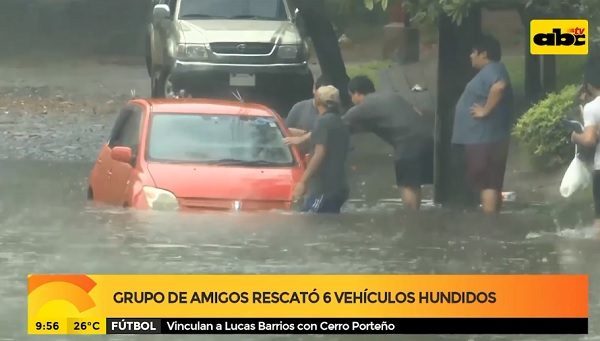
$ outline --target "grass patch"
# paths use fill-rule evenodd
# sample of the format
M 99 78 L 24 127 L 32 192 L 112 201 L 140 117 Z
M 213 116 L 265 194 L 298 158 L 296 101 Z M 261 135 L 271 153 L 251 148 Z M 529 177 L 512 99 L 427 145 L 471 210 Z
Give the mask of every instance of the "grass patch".
M 501 58 L 506 67 L 510 77 L 515 95 L 519 98 L 523 98 L 525 91 L 525 62 L 523 56 L 508 56 Z
M 556 90 L 561 89 L 568 85 L 581 83 L 583 72 L 583 66 L 586 60 L 587 56 L 556 56 Z M 525 63 L 524 56 L 507 56 L 502 58 L 502 60 L 508 70 L 512 83 L 516 99 L 519 103 L 524 100 L 525 92 Z
M 581 83 L 584 63 L 586 62 L 587 56 L 556 56 L 556 79 L 557 81 L 556 88 L 560 89 L 567 85 Z M 523 56 L 508 56 L 503 59 L 509 73 L 514 86 L 515 92 L 524 93 L 525 69 L 525 62 Z
M 379 37 L 383 35 L 383 25 L 376 25 L 360 23 L 357 23 L 349 27 L 348 26 L 344 32 L 354 43 L 358 44 L 372 41 L 374 37 Z M 343 32 L 339 32 L 340 34 Z
M 365 75 L 369 77 L 374 83 L 377 87 L 379 85 L 381 72 L 393 63 L 389 60 L 382 60 L 380 61 L 373 61 L 365 63 L 359 63 L 347 65 L 347 72 L 349 77 L 352 78 L 359 75 Z
M 567 85 L 574 84 L 581 84 L 583 77 L 583 67 L 587 59 L 587 56 L 557 56 L 557 89 L 560 89 Z

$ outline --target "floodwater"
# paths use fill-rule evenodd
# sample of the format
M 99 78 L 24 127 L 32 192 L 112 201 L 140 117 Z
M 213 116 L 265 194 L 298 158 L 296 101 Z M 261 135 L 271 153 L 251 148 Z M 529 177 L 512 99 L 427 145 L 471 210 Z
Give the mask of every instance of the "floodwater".
M 581 273 L 590 275 L 590 336 L 504 336 L 389 336 L 394 340 L 486 340 L 500 338 L 506 340 L 600 340 L 600 241 L 591 238 L 591 197 L 584 197 L 585 205 L 552 199 L 546 194 L 556 193 L 560 179 L 549 182 L 535 172 L 524 172 L 510 164 L 507 173 L 507 190 L 515 190 L 521 202 L 508 205 L 501 216 L 490 220 L 477 213 L 450 211 L 428 205 L 418 214 L 404 212 L 394 199 L 399 195 L 395 187 L 390 148 L 376 138 L 354 136 L 351 160 L 352 201 L 342 215 L 331 217 L 276 213 L 262 214 L 178 214 L 128 211 L 118 208 L 95 207 L 86 203 L 87 175 L 101 145 L 106 139 L 118 112 L 116 108 L 133 88 L 142 96 L 147 88 L 147 76 L 143 67 L 91 66 L 77 63 L 60 67 L 2 68 L 1 88 L 8 88 L 8 94 L 0 98 L 0 195 L 0 341 L 35 339 L 26 335 L 26 276 L 30 273 L 252 273 L 378 273 L 411 274 Z M 239 340 L 240 336 L 102 336 L 101 340 Z M 313 337 L 299 336 L 291 339 L 366 340 L 365 336 L 350 337 L 340 336 Z M 96 96 L 83 109 L 63 103 L 83 97 L 87 102 L 90 94 Z M 276 340 L 284 336 L 244 336 L 243 339 Z M 45 337 L 49 340 L 90 339 L 83 337 Z M 16 95 L 28 99 L 24 105 L 13 99 Z M 25 90 L 24 94 L 14 90 L 14 83 Z
M 444 339 L 479 340 L 500 338 L 508 340 L 600 340 L 600 297 L 597 293 L 600 276 L 600 242 L 589 237 L 590 228 L 561 226 L 561 217 L 553 216 L 553 209 L 544 206 L 507 207 L 506 212 L 497 218 L 487 219 L 476 213 L 451 212 L 427 206 L 419 215 L 403 212 L 392 200 L 373 203 L 352 202 L 340 217 L 271 213 L 266 215 L 250 214 L 186 214 L 139 212 L 90 205 L 85 201 L 86 179 L 91 163 L 85 162 L 3 160 L 0 164 L 0 277 L 0 340 L 23 340 L 33 338 L 26 335 L 26 277 L 28 273 L 250 273 L 394 273 L 398 274 L 515 273 L 585 273 L 590 275 L 590 336 L 493 337 L 489 336 L 408 336 L 401 339 L 430 340 Z M 151 339 L 186 339 L 227 340 L 235 337 L 199 336 L 156 336 Z M 105 340 L 140 340 L 148 337 L 120 336 L 103 336 Z M 282 339 L 282 336 L 250 336 L 243 339 Z M 333 340 L 350 338 L 341 336 L 300 337 Z M 47 337 L 54 340 L 70 340 L 76 337 Z

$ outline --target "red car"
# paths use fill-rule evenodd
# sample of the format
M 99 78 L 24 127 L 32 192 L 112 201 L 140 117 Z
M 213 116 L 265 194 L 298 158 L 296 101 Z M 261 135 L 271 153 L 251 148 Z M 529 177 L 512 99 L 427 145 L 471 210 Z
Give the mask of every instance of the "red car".
M 219 210 L 224 211 L 287 210 L 291 208 L 293 189 L 305 170 L 306 161 L 296 148 L 285 145 L 283 140 L 289 133 L 281 117 L 266 106 L 229 101 L 201 99 L 136 99 L 128 102 L 121 112 L 114 126 L 109 140 L 101 150 L 89 178 L 88 198 L 96 202 L 142 209 L 169 210 Z

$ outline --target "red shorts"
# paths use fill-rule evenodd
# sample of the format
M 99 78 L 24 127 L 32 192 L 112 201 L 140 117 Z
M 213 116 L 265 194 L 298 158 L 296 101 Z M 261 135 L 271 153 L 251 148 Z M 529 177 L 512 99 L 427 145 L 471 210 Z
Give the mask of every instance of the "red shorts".
M 465 145 L 465 152 L 467 167 L 467 180 L 473 190 L 478 191 L 490 189 L 501 191 L 503 187 L 504 178 L 509 148 L 509 141 L 501 141 L 501 142 L 482 144 Z

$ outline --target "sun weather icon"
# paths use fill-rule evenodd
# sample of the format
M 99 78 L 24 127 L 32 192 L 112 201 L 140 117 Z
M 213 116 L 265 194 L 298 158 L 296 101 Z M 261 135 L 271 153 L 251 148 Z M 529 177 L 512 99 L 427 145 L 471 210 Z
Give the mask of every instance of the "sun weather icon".
M 96 284 L 91 278 L 85 275 L 30 275 L 28 278 L 28 294 L 29 306 L 28 308 L 30 316 L 36 314 L 48 304 L 59 302 L 66 303 L 75 308 L 79 314 L 88 311 L 96 306 L 95 302 L 89 294 Z

